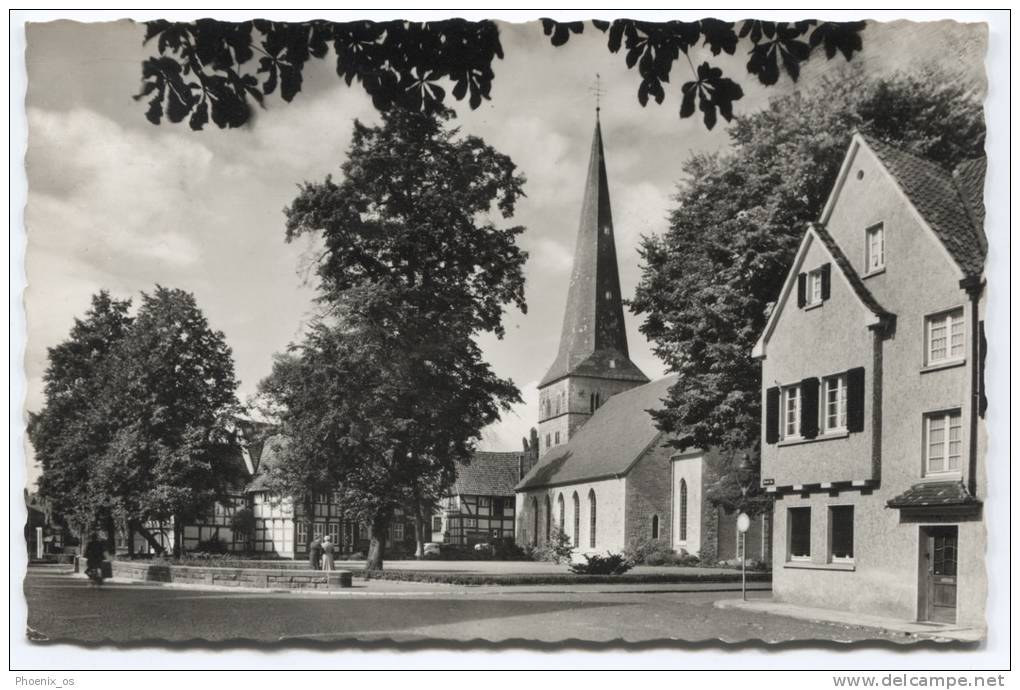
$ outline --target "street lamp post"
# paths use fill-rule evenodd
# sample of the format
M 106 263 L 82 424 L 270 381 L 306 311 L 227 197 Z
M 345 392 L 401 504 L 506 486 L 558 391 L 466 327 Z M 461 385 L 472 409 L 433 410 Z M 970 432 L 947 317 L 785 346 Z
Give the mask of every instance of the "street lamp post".
M 741 511 L 737 520 L 737 527 L 740 532 L 741 544 L 741 568 L 742 600 L 746 602 L 746 563 L 747 559 L 746 544 L 746 534 L 750 524 L 750 519 L 746 512 L 746 500 L 753 476 L 753 467 L 751 463 L 749 454 L 744 453 L 738 471 L 738 481 L 742 496 L 741 503 Z

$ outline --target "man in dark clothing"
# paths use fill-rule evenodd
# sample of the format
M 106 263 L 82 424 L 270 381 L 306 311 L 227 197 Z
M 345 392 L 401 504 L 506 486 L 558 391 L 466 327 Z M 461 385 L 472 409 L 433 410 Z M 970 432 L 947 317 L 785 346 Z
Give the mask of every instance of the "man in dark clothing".
M 309 563 L 312 568 L 318 570 L 321 566 L 321 559 L 323 550 L 321 540 L 317 537 L 315 537 L 309 546 Z
M 86 573 L 95 584 L 101 584 L 103 577 L 102 570 L 105 557 L 105 543 L 96 533 L 92 533 L 86 546 L 84 553 L 86 560 Z

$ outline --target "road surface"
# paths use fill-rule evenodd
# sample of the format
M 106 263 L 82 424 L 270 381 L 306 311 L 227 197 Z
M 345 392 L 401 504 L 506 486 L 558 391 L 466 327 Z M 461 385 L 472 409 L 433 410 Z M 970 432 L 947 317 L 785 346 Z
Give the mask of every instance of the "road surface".
M 909 638 L 874 629 L 803 621 L 778 616 L 713 607 L 715 599 L 739 596 L 739 592 L 721 592 L 711 586 L 637 586 L 617 585 L 506 587 L 461 587 L 446 585 L 355 580 L 356 588 L 338 593 L 240 592 L 178 588 L 155 584 L 109 583 L 98 589 L 62 568 L 31 568 L 24 583 L 28 607 L 28 636 L 37 641 L 137 642 L 162 640 L 359 641 L 377 640 L 518 641 L 554 642 L 567 640 L 643 642 L 661 640 L 721 640 L 727 642 L 808 640 L 851 641 L 883 639 L 904 642 Z M 752 592 L 749 596 L 769 596 L 768 592 Z

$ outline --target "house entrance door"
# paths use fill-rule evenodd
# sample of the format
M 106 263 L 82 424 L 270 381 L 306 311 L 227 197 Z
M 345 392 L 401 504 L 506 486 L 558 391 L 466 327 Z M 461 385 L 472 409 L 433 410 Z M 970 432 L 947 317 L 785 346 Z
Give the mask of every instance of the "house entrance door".
M 958 544 L 958 527 L 954 526 L 921 527 L 922 554 L 920 579 L 919 583 L 921 598 L 920 616 L 922 620 L 950 623 L 956 623 Z

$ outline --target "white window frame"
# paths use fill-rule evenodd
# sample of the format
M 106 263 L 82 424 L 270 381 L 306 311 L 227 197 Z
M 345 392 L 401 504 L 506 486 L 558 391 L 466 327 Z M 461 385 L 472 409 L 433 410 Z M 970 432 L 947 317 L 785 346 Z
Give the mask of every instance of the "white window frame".
M 404 523 L 401 521 L 395 521 L 392 525 L 391 541 L 396 542 L 402 542 L 404 539 Z
M 965 314 L 962 305 L 950 309 L 925 316 L 924 327 L 924 349 L 926 366 L 933 366 L 964 361 L 966 357 L 967 341 Z M 937 327 L 943 329 L 943 334 L 941 338 L 943 344 L 941 356 L 936 356 L 933 350 L 934 341 L 933 332 Z M 953 354 L 954 345 L 953 340 L 955 335 L 959 337 L 958 354 Z
M 787 386 L 782 388 L 782 422 L 781 426 L 782 438 L 787 439 L 796 439 L 801 437 L 800 435 L 802 408 L 802 393 L 800 383 L 795 385 Z M 790 430 L 792 420 L 793 431 Z M 793 419 L 791 420 L 790 415 L 792 411 Z M 791 403 L 794 405 L 791 410 Z
M 961 407 L 949 409 L 925 414 L 923 423 L 924 459 L 923 465 L 925 476 L 954 476 L 961 475 L 964 457 L 964 433 Z M 933 470 L 932 463 L 933 459 L 932 452 L 933 446 L 937 446 L 941 455 L 937 456 L 941 464 L 941 468 Z M 940 440 L 932 442 L 933 426 L 937 421 L 941 428 L 937 429 L 941 436 Z M 956 458 L 956 468 L 950 468 L 950 462 L 951 458 Z M 951 450 L 954 442 L 957 446 L 957 452 L 952 455 Z M 952 432 L 955 428 L 957 438 L 952 440 Z
M 822 411 L 822 425 L 823 433 L 838 433 L 847 431 L 847 377 L 844 373 L 836 376 L 826 377 L 823 382 Z M 830 400 L 830 393 L 835 393 L 834 397 Z M 830 418 L 835 417 L 835 422 Z
M 806 280 L 805 301 L 805 306 L 813 306 L 820 305 L 823 301 L 823 297 L 822 284 L 823 280 L 822 269 L 820 268 L 808 272 Z
M 885 269 L 885 250 L 884 223 L 879 223 L 868 227 L 865 231 L 865 276 L 881 272 Z M 879 240 L 878 244 L 877 261 L 876 260 L 876 253 L 873 252 L 873 240 L 876 236 Z
M 835 563 L 854 563 L 854 555 L 841 557 L 837 556 L 833 553 L 834 543 L 834 514 L 836 509 L 845 509 L 849 508 L 851 512 L 851 526 L 852 532 L 851 547 L 852 553 L 856 553 L 856 538 L 857 534 L 856 523 L 856 513 L 855 506 L 845 504 L 833 505 L 828 506 L 829 532 L 828 554 L 830 562 Z

